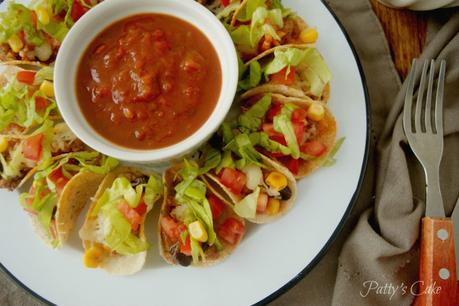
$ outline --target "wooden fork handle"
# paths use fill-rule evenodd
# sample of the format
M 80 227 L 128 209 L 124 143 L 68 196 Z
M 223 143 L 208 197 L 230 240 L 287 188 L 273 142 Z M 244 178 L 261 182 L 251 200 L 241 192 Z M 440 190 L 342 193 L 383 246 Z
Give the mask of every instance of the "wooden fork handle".
M 427 217 L 422 219 L 421 254 L 420 263 L 419 306 L 451 306 L 458 305 L 459 301 L 456 301 L 457 284 L 453 230 L 453 224 L 451 219 L 439 219 Z

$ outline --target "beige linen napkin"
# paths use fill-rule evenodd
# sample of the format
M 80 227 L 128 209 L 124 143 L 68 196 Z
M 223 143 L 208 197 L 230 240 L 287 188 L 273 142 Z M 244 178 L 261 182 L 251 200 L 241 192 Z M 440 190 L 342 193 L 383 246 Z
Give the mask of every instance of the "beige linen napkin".
M 459 6 L 459 0 L 377 0 L 388 6 L 396 8 L 405 8 L 415 10 L 430 10 L 447 7 Z

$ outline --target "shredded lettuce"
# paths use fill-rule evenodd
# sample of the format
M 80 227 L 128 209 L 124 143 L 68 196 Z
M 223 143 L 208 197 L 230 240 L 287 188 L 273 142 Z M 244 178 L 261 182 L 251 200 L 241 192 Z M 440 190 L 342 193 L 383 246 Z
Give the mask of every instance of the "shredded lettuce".
M 152 175 L 146 184 L 139 184 L 134 188 L 128 179 L 122 176 L 116 178 L 113 182 L 111 187 L 106 189 L 102 195 L 97 201 L 91 213 L 91 217 L 102 216 L 104 239 L 104 243 L 113 250 L 123 255 L 129 255 L 138 253 L 147 250 L 149 246 L 147 242 L 137 237 L 132 231 L 131 225 L 128 221 L 118 209 L 118 206 L 121 201 L 126 201 L 130 207 L 136 208 L 141 202 L 142 194 L 147 207 L 147 212 L 152 209 L 154 200 L 156 199 L 161 189 L 160 179 Z
M 235 168 L 235 163 L 232 157 L 232 152 L 230 151 L 224 151 L 222 155 L 222 158 L 220 163 L 217 167 L 215 171 L 218 175 L 222 169 L 225 168 Z
M 280 41 L 281 39 L 272 25 L 275 25 L 282 29 L 283 23 L 282 11 L 279 9 L 275 9 L 269 10 L 264 7 L 258 7 L 253 14 L 252 19 L 250 30 L 250 41 L 253 48 L 258 44 L 260 40 L 265 34 L 269 34 L 273 39 Z M 266 22 L 267 19 L 270 22 Z
M 54 67 L 52 66 L 47 66 L 42 68 L 36 73 L 35 77 L 36 81 L 37 79 L 39 84 L 40 83 L 44 80 L 53 81 L 54 77 Z
M 262 76 L 262 70 L 261 66 L 258 61 L 252 61 L 249 66 L 249 71 L 246 77 L 240 81 L 238 85 L 240 89 L 245 90 L 255 87 L 260 83 Z
M 104 215 L 103 230 L 105 234 L 105 243 L 113 250 L 122 255 L 131 255 L 145 251 L 149 248 L 149 244 L 147 242 L 140 239 L 131 232 L 131 225 L 121 213 L 117 210 L 116 206 L 111 206 L 109 205 L 104 207 Z
M 232 2 L 217 14 L 216 17 L 221 20 L 224 20 L 231 16 L 239 7 L 240 5 L 239 1 L 232 1 Z
M 218 167 L 221 162 L 222 156 L 221 152 L 218 150 L 214 148 L 209 145 L 206 145 L 202 150 L 203 159 L 204 159 L 203 165 L 200 170 L 200 174 L 204 174 L 217 167 Z
M 43 123 L 53 111 L 57 112 L 57 106 L 55 100 L 44 95 L 40 90 L 36 90 L 35 88 L 19 82 L 13 76 L 4 87 L 0 89 L 0 131 L 5 129 L 11 124 L 15 124 L 21 127 L 28 128 L 34 127 Z M 52 80 L 52 68 L 43 68 L 36 73 L 36 81 L 38 85 L 44 80 Z M 41 110 L 36 109 L 36 98 L 46 99 L 47 105 L 45 109 Z M 35 90 L 32 95 L 28 95 L 31 90 Z
M 251 21 L 255 12 L 258 8 L 266 8 L 266 3 L 265 5 L 266 0 L 248 0 L 245 4 L 241 11 L 239 13 L 237 17 L 237 19 L 241 22 L 246 22 Z
M 224 147 L 224 151 L 225 150 L 231 151 L 241 158 L 235 162 L 236 168 L 241 169 L 248 165 L 254 164 L 262 167 L 263 165 L 260 160 L 261 160 L 261 156 L 256 150 L 250 140 L 249 136 L 246 134 L 239 134 L 229 143 Z
M 24 5 L 10 1 L 8 7 L 6 11 L 0 13 L 0 43 L 6 43 L 11 36 L 16 35 L 20 32 L 24 31 L 26 41 L 31 45 L 38 46 L 46 42 L 44 35 L 39 31 L 35 28 L 32 15 L 32 11 Z
M 223 143 L 226 144 L 230 143 L 234 138 L 235 136 L 232 130 L 233 128 L 237 126 L 237 123 L 229 122 L 225 122 L 221 125 L 219 133 L 221 134 L 223 139 Z
M 264 118 L 271 105 L 272 100 L 271 95 L 265 95 L 258 101 L 248 110 L 240 115 L 238 119 L 239 124 L 240 128 L 243 132 L 245 131 L 249 131 L 253 132 L 258 130 L 261 126 Z
M 265 149 L 270 152 L 275 153 L 281 153 L 284 155 L 291 155 L 291 151 L 288 147 L 281 144 L 275 141 L 270 139 L 268 135 L 264 132 L 254 132 L 256 133 L 251 133 L 249 136 L 251 141 L 254 146 L 259 146 Z
M 280 113 L 274 117 L 273 124 L 274 130 L 283 134 L 289 148 L 291 152 L 291 156 L 295 159 L 298 159 L 300 156 L 300 152 L 299 145 L 296 138 L 295 131 L 293 125 L 291 121 L 292 112 L 296 107 L 292 104 L 285 104 L 281 109 Z
M 320 97 L 326 84 L 330 81 L 332 76 L 330 71 L 328 67 L 323 58 L 317 49 L 313 48 L 309 48 L 305 50 L 305 54 L 303 59 L 300 65 L 301 78 L 307 80 L 310 86 L 310 92 L 315 96 Z M 305 69 L 301 68 L 305 67 Z
M 218 239 L 214 228 L 211 207 L 206 197 L 207 191 L 207 187 L 205 183 L 197 179 L 197 175 L 200 171 L 197 166 L 190 162 L 186 161 L 183 169 L 179 173 L 182 180 L 175 188 L 176 192 L 175 199 L 180 206 L 176 207 L 174 211 L 179 214 L 179 219 L 183 218 L 186 224 L 199 220 L 205 227 L 208 235 L 207 243 L 211 246 L 215 245 L 218 251 L 222 247 Z M 199 243 L 195 240 L 195 246 L 193 251 L 193 240 L 191 237 L 193 262 L 196 263 L 200 258 L 204 258 L 204 253 L 199 251 L 200 247 Z M 182 206 L 186 206 L 186 209 L 178 210 L 178 207 Z
M 248 195 L 240 201 L 234 205 L 234 210 L 240 217 L 248 219 L 253 219 L 256 215 L 257 203 L 260 192 L 260 188 L 258 185 L 254 192 Z
M 271 62 L 267 64 L 264 70 L 265 75 L 275 74 L 280 71 L 286 67 L 289 69 L 292 66 L 296 67 L 302 62 L 305 57 L 305 50 L 294 48 L 289 48 L 285 50 L 279 49 L 275 50 L 274 54 L 274 58 Z
M 287 67 L 287 74 L 291 67 L 297 67 L 297 71 L 300 75 L 302 80 L 306 80 L 308 82 L 310 92 L 315 96 L 320 97 L 326 84 L 331 80 L 331 72 L 317 49 L 313 48 L 301 49 L 293 48 L 289 48 L 285 50 L 277 49 L 274 53 L 274 59 L 264 67 L 264 72 L 265 76 L 276 73 Z

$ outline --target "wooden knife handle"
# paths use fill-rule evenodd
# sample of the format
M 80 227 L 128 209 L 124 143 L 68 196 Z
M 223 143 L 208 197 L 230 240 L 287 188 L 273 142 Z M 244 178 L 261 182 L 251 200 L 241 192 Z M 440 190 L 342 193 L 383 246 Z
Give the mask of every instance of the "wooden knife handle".
M 457 285 L 453 231 L 453 224 L 451 219 L 437 219 L 426 217 L 422 219 L 421 253 L 420 264 L 419 302 L 421 306 L 451 306 L 458 305 L 459 301 L 456 301 L 456 297 Z

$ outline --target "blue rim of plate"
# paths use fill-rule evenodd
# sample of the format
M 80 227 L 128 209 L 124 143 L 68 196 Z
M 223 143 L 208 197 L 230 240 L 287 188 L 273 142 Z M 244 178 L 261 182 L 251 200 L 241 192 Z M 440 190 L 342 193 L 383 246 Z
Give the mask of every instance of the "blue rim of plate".
M 370 146 L 371 116 L 368 90 L 366 80 L 361 63 L 359 59 L 355 48 L 348 34 L 340 21 L 329 5 L 325 0 L 321 0 L 322 3 L 327 9 L 333 17 L 344 35 L 352 51 L 355 60 L 357 64 L 364 92 L 366 109 L 366 123 L 367 127 L 366 132 L 366 141 L 364 157 L 357 187 L 349 204 L 342 218 L 329 239 L 320 251 L 308 265 L 293 278 L 280 288 L 254 305 L 255 306 L 265 305 L 273 301 L 291 289 L 311 271 L 325 255 L 341 231 L 355 204 L 360 193 L 363 183 L 368 162 Z M 38 294 L 28 287 L 17 278 L 0 262 L 0 269 L 12 279 L 13 281 L 30 294 L 42 302 L 48 305 L 56 305 Z M 4 1 L 0 0 L 0 4 Z

